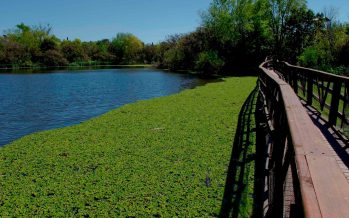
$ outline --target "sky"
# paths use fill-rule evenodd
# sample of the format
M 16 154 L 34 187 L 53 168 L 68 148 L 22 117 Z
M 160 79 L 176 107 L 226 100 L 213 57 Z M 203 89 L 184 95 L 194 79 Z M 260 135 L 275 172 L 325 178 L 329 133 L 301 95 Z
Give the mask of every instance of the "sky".
M 167 35 L 178 33 L 184 33 L 192 31 L 201 23 L 200 12 L 206 10 L 209 6 L 211 0 L 2 0 L 0 8 L 0 33 L 7 29 L 12 28 L 17 24 L 23 22 L 28 25 L 49 24 L 53 27 L 53 33 L 60 38 L 70 37 L 68 39 L 79 38 L 84 41 L 97 40 L 114 37 L 119 32 L 131 32 L 143 41 L 148 43 L 152 42 L 156 43 L 165 39 Z
M 0 8 L 0 34 L 7 30 L 22 22 L 28 25 L 50 24 L 53 28 L 53 34 L 62 39 L 67 38 L 72 39 L 79 38 L 84 41 L 93 41 L 107 38 L 111 39 L 119 32 L 127 32 L 132 33 L 147 43 L 156 43 L 166 39 L 166 36 L 177 33 L 185 33 L 193 31 L 201 24 L 201 20 L 200 13 L 204 11 L 209 7 L 211 0 L 29 0 L 2 0 Z M 338 11 L 338 18 L 342 21 L 349 21 L 349 0 L 308 0 L 308 6 L 316 12 L 321 12 L 327 6 L 334 6 Z
M 325 7 L 329 8 L 333 7 L 336 10 L 337 14 L 337 19 L 342 22 L 349 22 L 349 0 L 308 0 L 308 7 L 314 11 L 317 12 L 323 12 Z

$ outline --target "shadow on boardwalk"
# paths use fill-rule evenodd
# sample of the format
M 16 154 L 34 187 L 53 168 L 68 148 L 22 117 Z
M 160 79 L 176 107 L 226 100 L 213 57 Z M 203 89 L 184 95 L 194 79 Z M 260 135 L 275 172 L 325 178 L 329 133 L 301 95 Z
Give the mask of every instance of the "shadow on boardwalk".
M 307 105 L 303 100 L 303 106 L 306 108 L 307 112 L 315 125 L 317 126 L 325 137 L 332 147 L 336 154 L 340 159 L 346 168 L 349 168 L 349 150 L 348 152 L 349 145 L 349 141 L 346 136 L 343 136 L 343 134 L 327 124 L 326 120 L 321 117 L 321 113 L 317 111 L 314 107 Z
M 219 217 L 259 217 L 263 215 L 262 208 L 259 199 L 261 199 L 261 195 L 257 193 L 263 193 L 264 184 L 263 183 L 263 179 L 259 180 L 254 178 L 261 172 L 263 172 L 263 164 L 256 164 L 257 159 L 256 158 L 256 129 L 255 116 L 256 104 L 258 92 L 257 86 L 251 93 L 240 110 L 237 128 L 235 135 L 231 157 L 227 175 L 224 194 Z M 257 169 L 260 165 L 262 169 Z

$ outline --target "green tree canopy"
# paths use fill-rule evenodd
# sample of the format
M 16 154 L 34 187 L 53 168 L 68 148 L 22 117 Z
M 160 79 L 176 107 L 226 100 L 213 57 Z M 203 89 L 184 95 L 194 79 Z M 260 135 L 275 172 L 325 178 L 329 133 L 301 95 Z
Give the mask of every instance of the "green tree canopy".
M 84 51 L 82 43 L 79 39 L 75 39 L 74 41 L 66 40 L 62 41 L 61 46 L 61 50 L 65 58 L 70 62 L 77 62 L 86 61 L 88 58 Z
M 287 23 L 291 18 L 295 12 L 302 11 L 306 11 L 306 0 L 268 0 L 268 11 L 270 20 L 269 24 L 273 34 L 272 42 L 273 46 L 273 55 L 279 58 L 283 58 L 283 50 L 285 49 L 285 45 L 287 36 Z
M 114 39 L 113 37 L 111 44 L 111 48 L 112 52 L 117 58 L 116 62 L 121 63 L 135 63 L 139 61 L 141 56 L 140 53 L 144 47 L 144 43 L 142 41 L 132 34 L 128 33 L 118 33 Z

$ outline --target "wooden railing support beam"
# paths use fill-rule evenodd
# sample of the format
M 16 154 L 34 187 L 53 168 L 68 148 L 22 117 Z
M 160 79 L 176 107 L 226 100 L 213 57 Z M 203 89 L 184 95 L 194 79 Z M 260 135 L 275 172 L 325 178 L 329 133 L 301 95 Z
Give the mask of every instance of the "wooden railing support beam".
M 310 75 L 308 75 L 307 80 L 307 103 L 308 105 L 312 105 L 313 97 L 313 77 Z
M 340 81 L 335 81 L 337 82 L 334 82 L 332 94 L 331 107 L 330 111 L 328 124 L 331 126 L 336 126 L 337 119 L 338 115 L 339 104 L 341 88 L 342 84 Z

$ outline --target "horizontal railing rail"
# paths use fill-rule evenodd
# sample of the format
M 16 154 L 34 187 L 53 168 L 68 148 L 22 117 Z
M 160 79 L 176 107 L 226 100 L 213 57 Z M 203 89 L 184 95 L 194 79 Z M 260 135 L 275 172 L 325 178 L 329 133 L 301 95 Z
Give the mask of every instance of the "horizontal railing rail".
M 265 124 L 265 144 L 267 147 L 267 175 L 268 203 L 266 216 L 275 217 L 349 217 L 349 184 L 343 173 L 339 167 L 334 156 L 330 152 L 327 142 L 321 134 L 308 115 L 298 97 L 289 84 L 283 80 L 273 71 L 269 70 L 271 66 L 269 62 L 265 62 L 260 67 L 261 72 L 259 77 L 260 101 L 263 106 L 260 110 L 264 116 Z
M 308 105 L 313 106 L 326 121 L 328 125 L 333 127 L 341 133 L 346 136 L 346 141 L 349 136 L 349 77 L 340 76 L 317 70 L 292 65 L 286 62 L 276 62 L 273 67 L 292 87 L 297 95 L 305 101 Z

